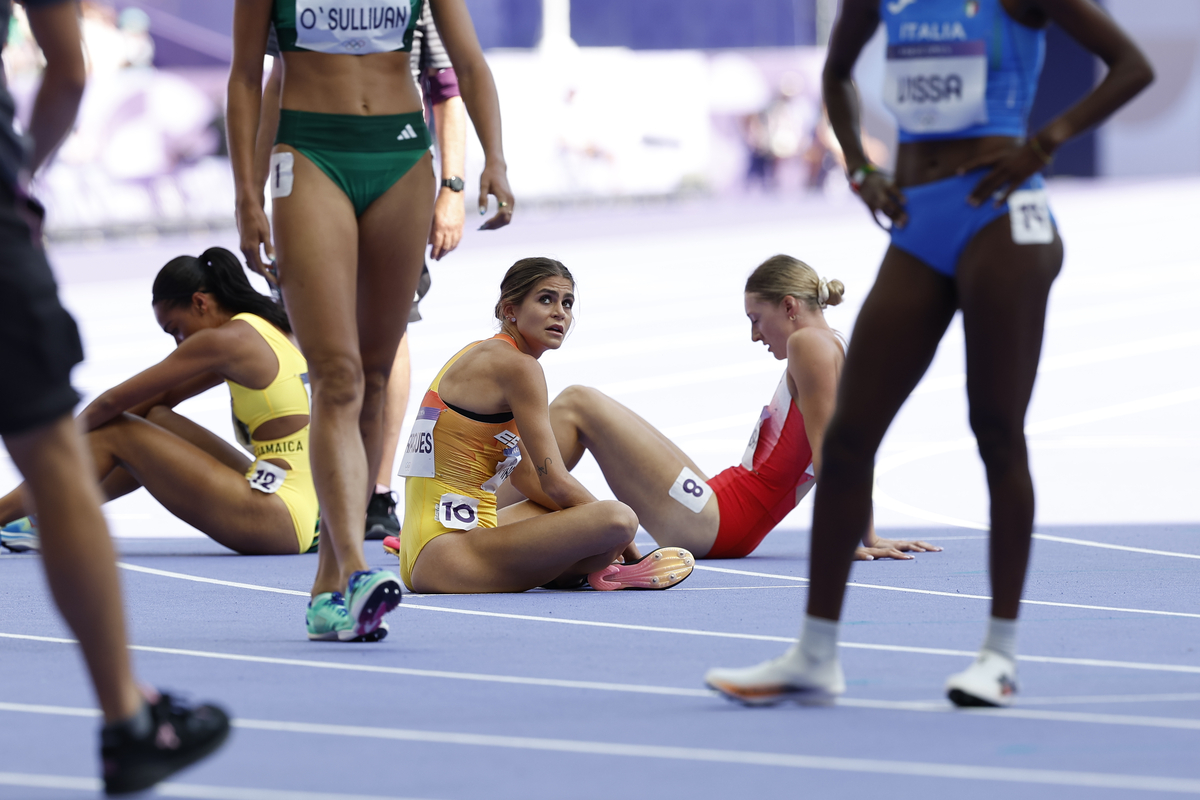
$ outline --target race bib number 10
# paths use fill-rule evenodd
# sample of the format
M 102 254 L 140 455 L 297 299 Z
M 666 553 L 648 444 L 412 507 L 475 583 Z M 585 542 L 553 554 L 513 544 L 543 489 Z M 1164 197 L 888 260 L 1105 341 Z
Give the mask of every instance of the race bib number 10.
M 438 520 L 445 527 L 464 531 L 474 529 L 478 524 L 479 499 L 448 493 L 441 496 L 438 507 Z
M 685 466 L 669 491 L 669 495 L 694 513 L 701 513 L 713 491 L 698 475 Z
M 297 46 L 303 49 L 325 53 L 358 55 L 399 50 L 403 46 L 412 11 L 409 0 L 296 0 L 296 20 Z

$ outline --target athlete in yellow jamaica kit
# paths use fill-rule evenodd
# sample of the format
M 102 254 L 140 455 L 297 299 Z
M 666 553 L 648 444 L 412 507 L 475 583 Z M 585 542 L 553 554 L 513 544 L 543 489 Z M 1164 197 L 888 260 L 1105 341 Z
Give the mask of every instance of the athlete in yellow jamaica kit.
M 308 455 L 309 405 L 306 362 L 289 337 L 288 319 L 281 306 L 252 289 L 238 260 L 223 248 L 210 248 L 198 258 L 181 255 L 159 271 L 153 286 L 153 309 L 160 326 L 179 343 L 166 359 L 100 395 L 82 412 L 81 419 L 106 499 L 122 496 L 143 486 L 172 513 L 222 544 L 242 554 L 291 554 L 307 552 L 313 541 L 318 511 Z M 225 440 L 171 410 L 178 403 L 219 384 L 223 379 L 229 386 L 239 438 L 254 450 L 255 462 Z M 18 488 L 0 500 L 0 522 L 9 522 L 31 512 Z
M 693 555 L 679 547 L 659 549 L 642 558 L 632 543 L 639 524 L 634 511 L 619 501 L 597 501 L 568 471 L 550 426 L 546 381 L 537 359 L 545 352 L 560 347 L 571 323 L 575 287 L 570 272 L 560 263 L 545 257 L 519 260 L 505 275 L 495 313 L 502 323 L 501 334 L 463 349 L 439 372 L 422 402 L 400 469 L 406 478 L 405 515 L 399 543 L 391 536 L 384 543 L 399 554 L 403 581 L 413 591 L 428 593 L 520 592 L 539 586 L 570 588 L 588 581 L 595 589 L 666 588 L 682 581 L 692 571 Z M 495 492 L 507 479 L 529 499 L 497 511 Z

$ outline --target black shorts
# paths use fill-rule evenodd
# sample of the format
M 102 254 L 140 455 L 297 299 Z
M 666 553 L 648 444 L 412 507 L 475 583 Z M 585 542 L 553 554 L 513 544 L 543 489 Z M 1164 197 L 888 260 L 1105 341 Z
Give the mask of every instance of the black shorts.
M 55 281 L 41 246 L 40 230 L 42 210 L 39 205 L 0 180 L 0 376 L 6 387 L 0 394 L 0 435 L 17 434 L 53 421 L 72 411 L 80 397 L 70 385 L 70 369 L 84 358 L 76 322 L 59 302 Z

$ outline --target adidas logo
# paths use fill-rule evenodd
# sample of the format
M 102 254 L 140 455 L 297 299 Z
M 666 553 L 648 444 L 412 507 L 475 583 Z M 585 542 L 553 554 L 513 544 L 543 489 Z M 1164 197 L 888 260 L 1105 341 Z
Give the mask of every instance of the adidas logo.
M 404 129 L 397 137 L 398 140 L 404 140 L 418 138 L 418 137 L 411 125 L 407 123 Z

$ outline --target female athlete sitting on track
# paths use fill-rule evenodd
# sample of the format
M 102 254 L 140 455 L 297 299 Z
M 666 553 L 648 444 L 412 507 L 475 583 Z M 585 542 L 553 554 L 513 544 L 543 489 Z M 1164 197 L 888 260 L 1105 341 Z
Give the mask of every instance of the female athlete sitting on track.
M 106 500 L 122 496 L 143 486 L 172 513 L 229 548 L 243 554 L 291 554 L 307 552 L 313 542 L 318 510 L 308 456 L 309 403 L 306 362 L 290 338 L 290 328 L 284 308 L 252 289 L 239 261 L 227 249 L 211 248 L 198 257 L 180 256 L 165 264 L 153 283 L 153 310 L 162 329 L 176 339 L 178 347 L 162 361 L 98 396 L 82 413 L 81 420 Z M 172 410 L 175 405 L 222 382 L 229 384 L 238 436 L 251 446 L 258 460 L 253 462 L 230 443 Z M 0 521 L 9 522 L 32 512 L 19 489 L 0 499 Z M 7 527 L 34 533 L 28 519 Z
M 748 278 L 745 289 L 745 310 L 751 322 L 751 340 L 763 342 L 775 358 L 789 363 L 769 406 L 763 410 L 741 462 L 708 479 L 677 445 L 631 410 L 595 389 L 575 385 L 562 392 L 549 407 L 555 438 L 569 468 L 577 464 L 586 449 L 592 452 L 616 497 L 633 508 L 643 526 L 660 545 L 684 546 L 701 558 L 740 558 L 749 555 L 812 488 L 820 471 L 821 441 L 834 407 L 838 380 L 844 359 L 844 344 L 824 319 L 823 308 L 841 303 L 844 287 L 840 281 L 823 281 L 809 265 L 783 254 L 766 260 Z M 856 555 L 861 561 L 884 557 L 906 559 L 905 551 L 925 552 L 942 549 L 923 542 L 880 539 L 869 524 Z
M 491 339 L 472 343 L 451 358 L 434 379 L 423 400 L 399 472 L 407 477 L 405 517 L 399 542 L 392 536 L 384 542 L 399 554 L 403 581 L 412 590 L 424 593 L 518 592 L 544 585 L 573 588 L 587 580 L 595 589 L 666 588 L 682 581 L 692 570 L 693 556 L 681 547 L 659 549 L 641 559 L 632 544 L 639 521 L 629 506 L 617 501 L 598 501 L 571 476 L 557 446 L 550 421 L 546 383 L 538 358 L 545 352 L 560 347 L 572 321 L 575 286 L 570 272 L 560 263 L 545 257 L 519 260 L 505 274 L 495 312 L 503 331 Z M 507 479 L 529 499 L 497 511 L 495 492 Z

